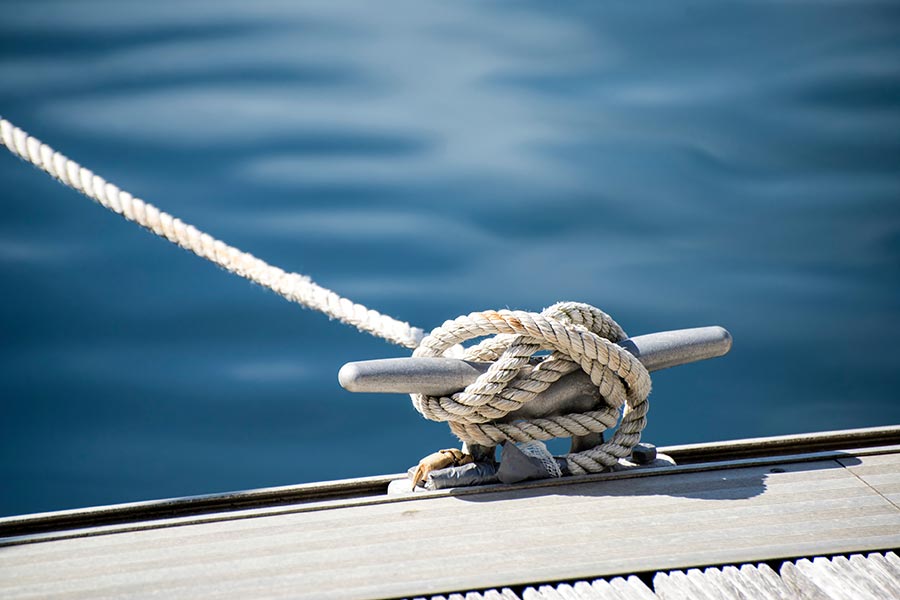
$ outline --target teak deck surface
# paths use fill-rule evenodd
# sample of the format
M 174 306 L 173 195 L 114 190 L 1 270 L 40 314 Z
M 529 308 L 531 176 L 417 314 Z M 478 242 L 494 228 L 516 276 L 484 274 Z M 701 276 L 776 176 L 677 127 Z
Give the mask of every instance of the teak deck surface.
M 428 492 L 402 496 L 375 495 L 53 531 L 0 538 L 0 598 L 160 596 L 165 597 L 239 597 L 389 598 L 583 579 L 620 574 L 900 548 L 900 446 L 885 447 L 703 463 L 665 469 L 633 471 L 478 490 Z

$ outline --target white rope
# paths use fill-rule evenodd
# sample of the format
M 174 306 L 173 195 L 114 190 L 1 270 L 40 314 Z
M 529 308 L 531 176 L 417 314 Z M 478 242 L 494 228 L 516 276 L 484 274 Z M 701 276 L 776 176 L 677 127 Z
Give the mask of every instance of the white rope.
M 122 190 L 16 127 L 4 119 L 0 119 L 0 136 L 4 145 L 14 154 L 36 166 L 64 184 L 82 193 L 106 208 L 166 239 L 227 270 L 269 289 L 291 301 L 323 313 L 368 333 L 409 348 L 416 348 L 424 335 L 422 330 L 351 301 L 315 283 L 305 275 L 287 272 L 210 236 Z
M 614 343 L 627 338 L 622 328 L 604 312 L 583 303 L 558 303 L 539 314 L 508 310 L 476 312 L 444 323 L 425 337 L 422 330 L 351 301 L 313 282 L 308 276 L 285 271 L 214 238 L 122 190 L 1 118 L 0 140 L 14 154 L 40 168 L 59 181 L 127 219 L 233 273 L 250 280 L 290 300 L 399 345 L 415 349 L 415 356 L 443 356 L 462 342 L 477 337 L 494 336 L 466 349 L 464 359 L 493 362 L 490 369 L 460 393 L 440 398 L 412 394 L 414 407 L 428 419 L 449 422 L 452 431 L 466 443 L 490 446 L 509 440 L 520 442 L 585 435 L 614 427 L 624 410 L 621 422 L 611 440 L 589 450 L 565 456 L 573 473 L 602 471 L 629 456 L 645 425 L 651 381 L 647 370 L 635 357 Z M 608 404 L 596 411 L 505 423 L 494 422 L 530 401 L 565 374 L 583 368 Z M 552 350 L 551 355 L 523 376 L 529 358 L 540 350 Z
M 431 333 L 414 352 L 414 356 L 442 356 L 449 349 L 466 340 L 489 335 L 495 336 L 465 350 L 465 360 L 493 362 L 490 368 L 464 390 L 449 397 L 432 397 L 416 394 L 412 395 L 413 404 L 422 415 L 432 420 L 449 422 L 452 431 L 464 442 L 490 446 L 509 440 L 523 442 L 600 433 L 616 425 L 620 412 L 624 410 L 621 422 L 610 440 L 586 451 L 566 455 L 571 473 L 598 472 L 617 464 L 619 458 L 628 458 L 645 426 L 651 382 L 647 369 L 630 353 L 615 343 L 628 337 L 619 325 L 603 311 L 582 303 L 565 302 L 554 305 L 539 314 L 506 310 L 477 312 L 446 322 Z M 564 375 L 580 368 L 587 372 L 607 403 L 598 410 L 506 423 L 493 422 L 522 407 Z M 525 375 L 520 374 L 533 354 L 542 350 L 552 350 L 551 355 Z

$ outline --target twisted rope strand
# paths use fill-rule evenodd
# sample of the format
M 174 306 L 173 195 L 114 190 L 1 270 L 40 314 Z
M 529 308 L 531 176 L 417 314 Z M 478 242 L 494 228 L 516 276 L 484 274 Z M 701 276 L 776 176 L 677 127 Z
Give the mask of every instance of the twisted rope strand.
M 424 335 L 422 330 L 351 301 L 317 284 L 305 275 L 287 272 L 210 236 L 124 191 L 16 127 L 4 119 L 0 119 L 0 140 L 12 153 L 41 169 L 62 183 L 80 192 L 104 207 L 215 264 L 228 271 L 273 291 L 288 300 L 318 311 L 358 329 L 408 348 L 416 348 Z
M 603 311 L 582 303 L 558 303 L 539 314 L 508 310 L 476 312 L 447 321 L 427 335 L 420 329 L 353 302 L 317 284 L 305 275 L 287 272 L 219 240 L 127 193 L 0 117 L 0 140 L 11 152 L 108 209 L 232 273 L 250 280 L 292 301 L 391 342 L 414 350 L 414 356 L 443 356 L 459 351 L 459 343 L 475 338 L 493 336 L 464 350 L 464 359 L 494 363 L 472 385 L 448 398 L 412 394 L 413 406 L 428 419 L 448 422 L 453 433 L 468 444 L 495 445 L 507 440 L 522 442 L 600 433 L 616 425 L 622 411 L 621 422 L 609 441 L 586 451 L 566 455 L 571 473 L 599 472 L 629 456 L 645 425 L 651 383 L 647 370 L 636 358 L 615 343 L 627 337 L 621 327 Z M 607 404 L 587 412 L 508 422 L 497 422 L 535 398 L 563 376 L 579 368 L 587 373 Z M 552 353 L 536 367 L 530 368 L 530 357 L 543 349 Z
M 469 339 L 491 335 L 488 341 L 466 348 L 464 359 L 476 361 L 493 360 L 491 367 L 464 390 L 449 397 L 432 397 L 420 394 L 411 394 L 414 407 L 428 419 L 448 422 L 454 434 L 467 443 L 491 446 L 507 440 L 522 442 L 600 433 L 616 425 L 621 409 L 622 421 L 610 440 L 592 449 L 566 455 L 571 473 L 598 472 L 616 464 L 620 458 L 628 458 L 645 426 L 651 382 L 648 371 L 635 357 L 615 343 L 628 337 L 619 325 L 603 312 L 586 304 L 568 302 L 554 305 L 539 314 L 508 310 L 476 312 L 447 321 L 428 335 L 414 352 L 414 356 L 441 356 L 451 348 Z M 599 410 L 503 423 L 496 422 L 533 399 L 563 375 L 578 368 L 589 374 L 607 405 Z M 553 350 L 552 355 L 522 376 L 531 355 L 540 350 Z

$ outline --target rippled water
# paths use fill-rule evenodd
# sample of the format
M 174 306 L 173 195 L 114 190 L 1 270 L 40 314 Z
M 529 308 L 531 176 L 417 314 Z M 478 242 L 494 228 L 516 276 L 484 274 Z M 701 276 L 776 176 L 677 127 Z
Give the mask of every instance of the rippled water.
M 119 185 L 196 225 L 284 268 L 297 270 L 356 300 L 426 328 L 475 309 L 506 307 L 537 310 L 561 299 L 587 301 L 612 313 L 631 334 L 717 323 L 732 330 L 736 346 L 727 358 L 657 374 L 646 440 L 666 444 L 891 424 L 900 422 L 900 317 L 900 6 L 895 2 L 683 2 L 649 6 L 626 2 L 535 3 L 413 2 L 28 2 L 4 2 L 0 30 L 0 114 Z M 423 421 L 402 396 L 356 396 L 339 389 L 335 374 L 343 362 L 405 353 L 258 289 L 134 227 L 4 154 L 0 159 L 0 340 L 0 513 L 7 514 L 402 471 L 423 455 L 454 442 L 444 425 Z

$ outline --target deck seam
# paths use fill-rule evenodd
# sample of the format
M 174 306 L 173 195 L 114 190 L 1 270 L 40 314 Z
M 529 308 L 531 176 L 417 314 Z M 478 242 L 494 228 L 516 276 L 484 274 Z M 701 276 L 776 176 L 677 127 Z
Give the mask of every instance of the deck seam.
M 844 464 L 839 458 L 834 461 L 841 465 L 842 468 L 846 470 L 858 480 L 892 506 L 900 513 L 900 507 L 893 501 L 859 475 L 847 465 Z

